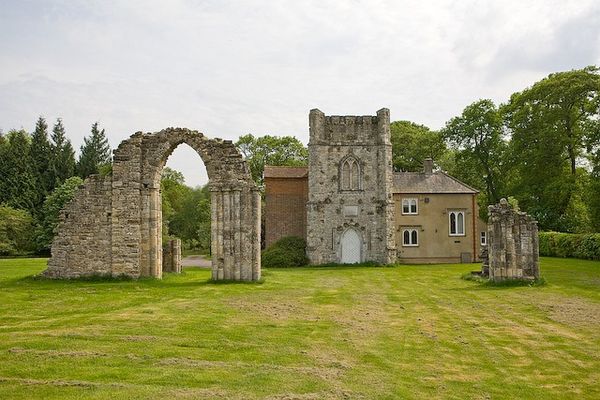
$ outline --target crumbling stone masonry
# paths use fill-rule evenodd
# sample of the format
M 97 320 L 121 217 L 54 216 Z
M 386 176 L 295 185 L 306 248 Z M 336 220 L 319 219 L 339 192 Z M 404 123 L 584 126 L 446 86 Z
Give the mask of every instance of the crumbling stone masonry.
M 211 199 L 212 279 L 217 280 L 231 280 L 254 281 L 260 279 L 260 195 L 244 160 L 231 141 L 207 138 L 201 133 L 181 128 L 169 128 L 154 134 L 138 132 L 120 144 L 114 152 L 112 176 L 92 176 L 86 180 L 71 202 L 63 209 L 52 249 L 52 255 L 44 275 L 53 278 L 73 278 L 92 275 L 104 275 L 138 277 L 161 277 L 163 272 L 161 239 L 162 219 L 160 192 L 161 173 L 168 157 L 179 144 L 185 143 L 198 152 L 207 169 Z
M 488 206 L 489 217 L 488 224 L 488 250 L 489 278 L 493 281 L 500 281 L 510 279 L 536 279 L 540 278 L 539 263 L 539 245 L 537 221 L 525 213 L 513 210 L 506 199 L 502 199 L 499 204 Z
M 163 244 L 162 260 L 162 266 L 163 272 L 182 273 L 181 254 L 181 239 L 172 239 Z
M 380 109 L 375 116 L 327 116 L 318 109 L 310 110 L 309 121 L 310 128 L 309 153 L 309 172 L 308 176 L 309 196 L 307 207 L 307 254 L 312 265 L 331 262 L 348 263 L 371 261 L 387 264 L 396 261 L 396 252 L 393 221 L 394 204 L 392 198 L 392 160 L 389 113 L 388 109 Z

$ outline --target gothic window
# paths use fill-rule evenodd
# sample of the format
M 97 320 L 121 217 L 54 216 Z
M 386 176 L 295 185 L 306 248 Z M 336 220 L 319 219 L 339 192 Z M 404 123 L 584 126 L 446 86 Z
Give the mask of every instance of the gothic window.
M 417 199 L 413 198 L 406 198 L 402 200 L 402 214 L 418 214 L 418 203 Z
M 341 185 L 339 189 L 348 191 L 353 190 L 360 190 L 360 166 L 358 161 L 354 156 L 349 156 L 342 161 L 340 167 L 340 181 Z
M 449 232 L 450 236 L 465 236 L 464 212 L 462 211 L 449 211 Z
M 407 247 L 412 246 L 418 246 L 418 230 L 416 229 L 404 229 L 402 234 L 403 236 L 403 246 Z

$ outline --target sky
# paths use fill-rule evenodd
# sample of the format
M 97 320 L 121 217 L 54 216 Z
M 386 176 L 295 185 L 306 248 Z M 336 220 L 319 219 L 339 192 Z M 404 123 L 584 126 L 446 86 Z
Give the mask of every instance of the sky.
M 301 1 L 153 0 L 48 0 L 44 1 L 0 0 L 0 130 L 23 129 L 32 132 L 38 117 L 43 115 L 51 125 L 62 117 L 68 135 L 77 151 L 96 120 L 104 128 L 112 148 L 137 131 L 155 132 L 168 127 L 185 127 L 203 132 L 206 136 L 236 140 L 241 134 L 292 136 L 308 143 L 308 111 L 316 107 L 328 115 L 372 115 L 383 106 L 390 109 L 392 120 L 410 120 L 437 130 L 475 100 L 489 98 L 499 103 L 553 72 L 575 69 L 594 64 L 600 66 L 600 4 L 597 0 L 555 1 L 502 0 L 430 1 L 336 0 Z M 194 186 L 207 183 L 206 171 L 198 155 L 186 145 L 179 146 L 166 164 L 184 173 L 188 184 Z

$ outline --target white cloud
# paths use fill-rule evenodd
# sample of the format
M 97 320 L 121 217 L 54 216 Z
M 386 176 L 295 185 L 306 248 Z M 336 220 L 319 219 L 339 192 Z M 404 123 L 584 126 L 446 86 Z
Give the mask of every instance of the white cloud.
M 317 107 L 329 114 L 372 114 L 381 107 L 390 107 L 393 119 L 408 119 L 437 128 L 473 101 L 487 96 L 499 102 L 551 72 L 600 62 L 598 7 L 594 1 L 469 1 L 465 2 L 373 1 L 264 1 L 242 2 L 212 1 L 63 1 L 5 1 L 0 19 L 4 33 L 0 38 L 0 127 L 5 130 L 22 126 L 30 130 L 40 113 L 51 119 L 62 116 L 74 145 L 79 146 L 93 121 L 99 120 L 106 129 L 113 147 L 137 130 L 156 131 L 168 126 L 184 126 L 202 131 L 209 136 L 234 139 L 244 133 L 295 135 L 305 142 L 308 138 L 307 110 Z M 191 184 L 200 183 L 195 174 L 197 161 L 187 166 L 190 153 L 182 149 L 173 155 L 168 164 L 183 170 Z

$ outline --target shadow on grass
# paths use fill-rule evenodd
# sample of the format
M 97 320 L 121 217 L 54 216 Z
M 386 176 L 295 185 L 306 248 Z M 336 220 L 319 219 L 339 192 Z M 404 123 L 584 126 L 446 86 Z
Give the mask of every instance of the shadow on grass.
M 90 275 L 74 278 L 68 278 L 54 279 L 39 275 L 32 275 L 4 280 L 0 283 L 0 288 L 8 288 L 24 284 L 32 287 L 49 288 L 60 286 L 62 287 L 81 284 L 88 284 L 91 286 L 102 286 L 114 284 L 125 287 L 129 284 L 141 284 L 157 288 L 184 287 L 194 287 L 214 285 L 262 285 L 265 281 L 264 277 L 258 281 L 239 281 L 229 280 L 215 281 L 211 279 L 202 279 L 190 280 L 189 274 L 186 280 L 179 280 L 187 274 L 183 271 L 181 274 L 169 273 L 163 277 L 167 279 L 161 279 L 150 277 L 134 278 L 123 275 L 114 276 L 108 275 Z
M 271 267 L 262 269 L 264 271 L 290 271 L 313 270 L 352 270 L 359 269 L 390 268 L 397 267 L 397 264 L 381 264 L 373 262 L 364 262 L 366 263 L 347 264 L 329 263 L 314 265 L 295 266 L 289 267 L 281 267 L 275 268 Z
M 495 290 L 502 289 L 508 289 L 518 287 L 541 287 L 547 284 L 545 278 L 541 277 L 538 279 L 533 280 L 529 279 L 509 279 L 496 282 L 478 275 L 469 272 L 462 275 L 460 279 L 467 281 L 473 282 L 477 284 L 476 286 L 465 288 L 455 288 L 455 290 L 466 290 L 489 289 Z

